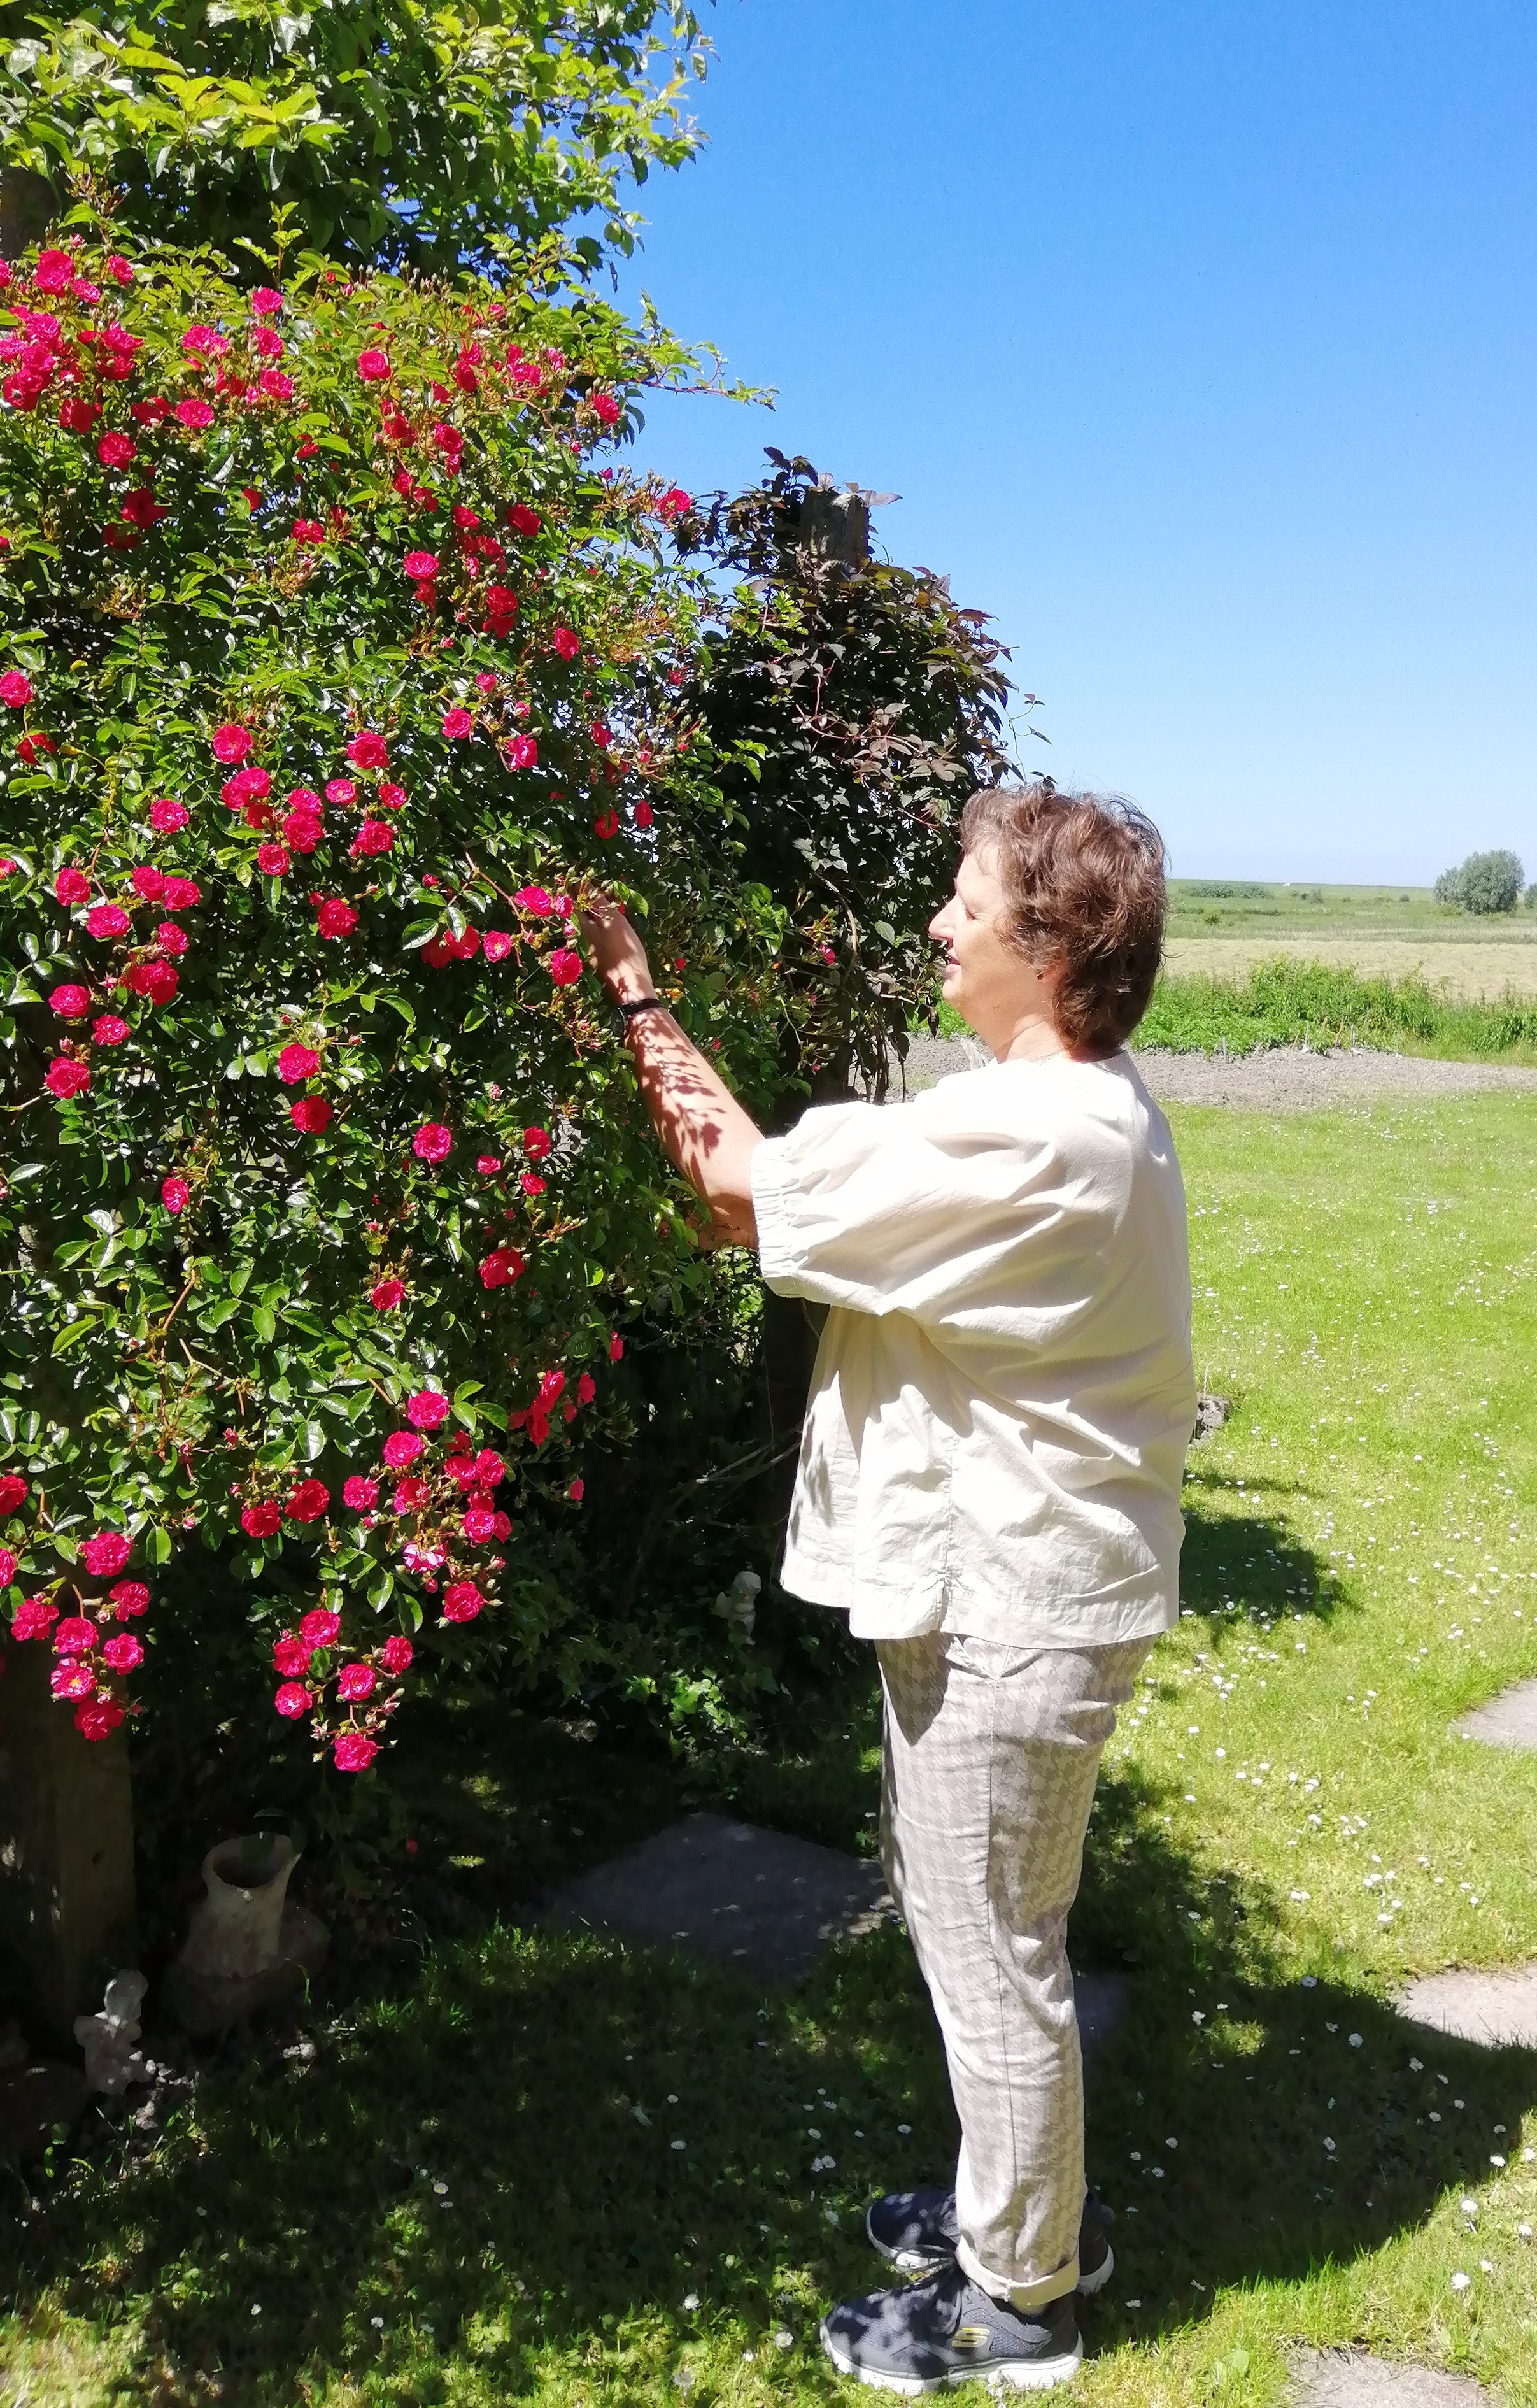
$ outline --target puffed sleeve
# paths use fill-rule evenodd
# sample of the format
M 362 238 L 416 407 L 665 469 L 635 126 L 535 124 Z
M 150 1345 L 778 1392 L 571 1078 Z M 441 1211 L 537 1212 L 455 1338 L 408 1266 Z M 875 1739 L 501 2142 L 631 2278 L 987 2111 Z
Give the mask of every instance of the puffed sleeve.
M 1102 1182 L 1084 1182 L 1081 1161 L 1067 1168 L 1050 1121 L 1008 1108 L 1016 1089 L 985 1071 L 956 1076 L 904 1104 L 886 1107 L 857 1103 L 810 1109 L 788 1135 L 765 1140 L 754 1154 L 751 1177 L 763 1277 L 775 1292 L 875 1314 L 907 1313 L 926 1324 L 987 1320 L 991 1307 L 1077 1302 L 1085 1268 L 1086 1218 L 1097 1219 L 1106 1201 Z

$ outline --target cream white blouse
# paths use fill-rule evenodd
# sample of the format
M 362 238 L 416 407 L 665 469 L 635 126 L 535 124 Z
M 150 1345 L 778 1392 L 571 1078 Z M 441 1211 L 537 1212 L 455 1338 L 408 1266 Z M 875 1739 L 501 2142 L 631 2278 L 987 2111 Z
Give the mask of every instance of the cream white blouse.
M 896 1639 L 945 1629 L 1031 1646 L 1100 1644 L 1160 1632 L 1176 1621 L 1182 1467 L 1195 1415 L 1186 1198 L 1170 1130 L 1125 1052 L 1103 1063 L 1008 1061 L 953 1075 L 899 1106 L 855 1103 L 809 1110 L 793 1130 L 757 1148 L 751 1171 L 763 1276 L 774 1291 L 831 1306 L 813 1378 L 781 1578 L 792 1595 L 847 1612 L 856 1636 Z

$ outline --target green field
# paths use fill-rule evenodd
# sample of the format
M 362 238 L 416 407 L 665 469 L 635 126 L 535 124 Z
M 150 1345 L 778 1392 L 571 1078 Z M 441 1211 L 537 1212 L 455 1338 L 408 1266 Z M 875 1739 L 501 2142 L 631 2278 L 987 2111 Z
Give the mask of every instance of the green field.
M 1505 937 L 1531 939 L 1537 919 L 1530 910 L 1480 918 L 1435 903 L 1431 888 L 1176 879 L 1169 883 L 1169 934 L 1171 938 L 1223 936 L 1264 939 L 1282 936 L 1432 938 L 1437 941 L 1497 941 Z
M 1184 1620 L 1160 1649 L 1107 1758 L 1073 1942 L 1079 1962 L 1125 1969 L 1133 2004 L 1090 2089 L 1090 2171 L 1117 2212 L 1117 2281 L 1084 2315 L 1089 2359 L 1074 2395 L 1092 2408 L 1280 2408 L 1291 2347 L 1359 2343 L 1498 2384 L 1505 2408 L 1537 2408 L 1537 2055 L 1483 2051 L 1404 2028 L 1390 2000 L 1410 1971 L 1537 1957 L 1537 1759 L 1455 1740 L 1455 1715 L 1537 1667 L 1537 1435 L 1530 1407 L 1537 1327 L 1537 1117 L 1520 1096 L 1293 1116 L 1174 1110 L 1191 1201 L 1198 1371 L 1235 1410 L 1189 1462 Z M 358 1936 L 338 1934 L 344 2004 L 207 2076 L 154 2136 L 99 2114 L 78 2149 L 9 2188 L 11 2290 L 0 2370 L 34 2408 L 556 2403 L 562 2408 L 826 2402 L 840 2391 L 815 2341 L 821 2304 L 875 2278 L 860 2215 L 875 2187 L 943 2173 L 954 2142 L 932 2023 L 900 1931 L 878 1932 L 790 1994 L 539 1927 L 514 1901 L 697 1802 L 721 1801 L 845 1848 L 869 1848 L 878 1784 L 875 1690 L 866 1660 L 803 1707 L 796 1738 L 686 1772 L 578 1721 L 536 1722 L 495 1709 L 403 1729 L 397 1831 L 420 1842 L 410 1888 L 400 1839 L 354 1899 Z

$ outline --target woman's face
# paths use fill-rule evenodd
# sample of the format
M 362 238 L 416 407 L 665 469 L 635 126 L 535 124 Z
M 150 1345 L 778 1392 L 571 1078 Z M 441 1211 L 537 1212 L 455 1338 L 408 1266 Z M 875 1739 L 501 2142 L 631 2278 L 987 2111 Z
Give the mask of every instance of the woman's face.
M 930 924 L 929 936 L 943 948 L 942 995 L 974 1031 L 1002 1054 L 1026 1024 L 1050 1023 L 1052 977 L 1037 971 L 1007 939 L 1004 897 L 994 848 L 964 854 L 958 869 L 953 896 Z

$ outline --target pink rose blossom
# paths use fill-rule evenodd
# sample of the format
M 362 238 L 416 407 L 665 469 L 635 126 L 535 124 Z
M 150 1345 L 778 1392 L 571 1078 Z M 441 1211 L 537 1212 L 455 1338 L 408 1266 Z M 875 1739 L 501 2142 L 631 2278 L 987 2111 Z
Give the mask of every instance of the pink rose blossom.
M 275 1644 L 273 1650 L 274 1668 L 280 1673 L 288 1677 L 302 1675 L 308 1670 L 314 1651 L 310 1643 L 286 1631 Z
M 317 1050 L 297 1042 L 292 1042 L 281 1049 L 278 1058 L 278 1075 L 282 1082 L 290 1084 L 298 1083 L 317 1074 L 320 1068 L 320 1057 Z
M 387 1468 L 392 1470 L 402 1470 L 424 1452 L 424 1440 L 413 1430 L 400 1430 L 392 1433 L 386 1439 L 382 1450 L 382 1458 Z
M 151 804 L 149 813 L 150 825 L 159 833 L 174 833 L 188 825 L 190 815 L 186 806 L 178 800 L 169 797 L 160 797 Z
M 123 1709 L 114 1698 L 90 1698 L 79 1704 L 73 1718 L 76 1729 L 87 1740 L 93 1742 L 102 1741 L 120 1726 L 123 1719 Z
M 91 1073 L 85 1065 L 60 1058 L 50 1064 L 45 1077 L 45 1083 L 50 1093 L 60 1100 L 69 1100 L 87 1091 L 91 1084 Z
M 431 581 L 439 572 L 438 557 L 428 551 L 411 551 L 405 555 L 403 568 L 406 577 L 420 583 Z
M 395 840 L 394 830 L 388 822 L 365 818 L 349 851 L 354 854 L 363 856 L 377 856 L 392 851 Z
M 474 720 L 470 711 L 463 708 L 453 708 L 444 714 L 440 730 L 446 739 L 460 740 L 472 737 L 474 730 Z
M 78 1655 L 88 1653 L 94 1648 L 97 1637 L 96 1625 L 83 1616 L 71 1616 L 59 1623 L 53 1638 L 54 1652 L 64 1655 Z
M 345 1481 L 342 1494 L 344 1505 L 351 1510 L 363 1512 L 371 1511 L 377 1502 L 378 1485 L 373 1479 L 359 1475 L 351 1475 Z
M 462 1528 L 464 1538 L 472 1544 L 482 1544 L 495 1534 L 495 1514 L 488 1505 L 473 1504 L 465 1510 L 462 1519 Z
M 487 930 L 483 942 L 485 959 L 491 963 L 498 963 L 508 956 L 513 949 L 514 939 L 509 933 L 499 930 Z
M 505 513 L 506 523 L 518 534 L 529 538 L 539 533 L 542 523 L 540 514 L 530 506 L 520 503 L 510 504 Z
M 306 1134 L 323 1134 L 330 1125 L 334 1109 L 329 1100 L 321 1096 L 306 1096 L 295 1101 L 290 1108 L 291 1122 L 295 1128 Z
M 451 1149 L 452 1138 L 450 1130 L 445 1125 L 425 1123 L 417 1130 L 412 1141 L 412 1149 L 417 1156 L 426 1162 L 435 1164 L 445 1159 Z
M 243 724 L 228 722 L 221 724 L 215 731 L 211 740 L 211 748 L 215 758 L 222 764 L 234 766 L 246 762 L 252 749 L 254 740 L 250 730 Z
M 201 900 L 201 890 L 194 880 L 179 876 L 167 876 L 161 899 L 167 910 L 176 911 L 195 908 Z
M 338 1770 L 350 1773 L 363 1771 L 370 1767 L 377 1752 L 377 1742 L 361 1733 L 345 1731 L 337 1735 L 334 1748 L 334 1761 Z
M 397 1309 L 404 1300 L 406 1293 L 404 1283 L 397 1278 L 390 1278 L 378 1282 L 370 1289 L 370 1301 L 376 1311 L 388 1312 Z
M 549 960 L 550 976 L 558 986 L 571 985 L 580 980 L 583 970 L 583 960 L 579 953 L 564 947 L 556 949 Z
M 648 829 L 652 824 L 654 816 L 651 805 L 643 799 L 635 804 L 633 814 L 633 820 L 636 829 L 643 831 Z
M 299 1483 L 286 1500 L 283 1512 L 289 1520 L 301 1524 L 307 1524 L 321 1518 L 330 1505 L 330 1493 L 325 1484 L 317 1478 L 309 1478 Z
M 411 1395 L 406 1403 L 406 1417 L 414 1428 L 420 1431 L 428 1431 L 437 1428 L 448 1416 L 449 1409 L 448 1398 L 434 1388 L 424 1388 Z
M 341 1623 L 340 1614 L 331 1609 L 313 1609 L 302 1618 L 299 1627 L 299 1635 L 314 1647 L 328 1647 L 335 1641 L 340 1630 Z
M 337 1696 L 344 1703 L 359 1702 L 371 1695 L 377 1684 L 377 1675 L 373 1668 L 362 1662 L 354 1661 L 342 1667 L 337 1678 Z
M 101 437 L 96 447 L 98 459 L 103 467 L 115 468 L 125 466 L 136 457 L 137 448 L 131 437 L 121 431 L 109 431 Z
M 309 1691 L 297 1680 L 289 1680 L 282 1683 L 276 1691 L 274 1700 L 276 1710 L 280 1716 L 291 1719 L 298 1719 L 309 1713 L 312 1701 Z
M 59 871 L 55 880 L 54 890 L 57 900 L 65 907 L 72 907 L 88 899 L 92 891 L 91 881 L 80 870 L 66 866 Z
M 24 1478 L 14 1472 L 0 1473 L 0 1519 L 15 1513 L 23 1502 L 28 1493 L 28 1484 Z
M 317 924 L 320 935 L 326 939 L 349 935 L 357 925 L 358 915 L 355 910 L 344 900 L 337 898 L 322 900 L 318 908 Z
M 128 913 L 120 905 L 105 903 L 93 907 L 86 915 L 86 926 L 90 935 L 99 939 L 107 939 L 126 934 L 131 924 Z
M 34 688 L 31 681 L 23 671 L 13 669 L 0 675 L 0 702 L 12 709 L 24 709 L 34 698 Z
M 10 1635 L 17 1641 L 29 1641 L 46 1636 L 50 1626 L 58 1617 L 58 1608 L 41 1597 L 23 1600 L 18 1608 L 10 1627 Z
M 52 989 L 50 996 L 50 1009 L 60 1017 L 71 1020 L 82 1018 L 90 1011 L 92 1005 L 90 990 L 78 984 L 65 983 Z
M 261 286 L 253 289 L 249 297 L 248 305 L 252 314 L 258 317 L 277 314 L 284 307 L 284 296 L 281 292 L 274 288 Z
M 80 1554 L 86 1569 L 94 1578 L 112 1578 L 124 1568 L 131 1553 L 131 1542 L 124 1535 L 107 1530 L 96 1535 L 83 1544 Z
M 621 414 L 621 406 L 612 395 L 605 393 L 593 394 L 591 406 L 595 414 L 604 426 L 611 426 L 617 423 Z
M 484 1601 L 481 1592 L 474 1582 L 466 1580 L 449 1584 L 443 1595 L 442 1620 L 450 1623 L 461 1623 L 474 1620 L 481 1612 Z
M 579 655 L 580 642 L 574 631 L 562 624 L 554 629 L 551 639 L 554 651 L 563 661 L 573 661 Z
M 249 1537 L 263 1539 L 277 1534 L 280 1526 L 280 1509 L 276 1499 L 267 1499 L 249 1505 L 243 1509 L 240 1518 L 242 1530 Z
M 18 1558 L 11 1550 L 0 1547 L 0 1589 L 8 1588 L 14 1581 L 18 1569 Z
M 608 1356 L 611 1361 L 616 1362 L 621 1360 L 624 1353 L 624 1340 L 617 1332 L 611 1335 L 608 1346 Z
M 582 1500 L 585 1493 L 585 1483 L 578 1477 L 570 1483 L 567 1493 L 572 1501 L 579 1504 Z
M 493 1155 L 484 1154 L 477 1157 L 476 1167 L 478 1173 L 485 1176 L 493 1176 L 503 1168 L 502 1158 Z
M 553 913 L 554 904 L 548 891 L 539 886 L 525 886 L 516 893 L 513 899 L 519 908 L 535 917 L 548 917 Z
M 258 867 L 264 876 L 279 878 L 287 874 L 292 866 L 291 854 L 282 845 L 268 841 L 258 848 L 256 858 Z
M 363 729 L 349 741 L 346 749 L 349 760 L 356 767 L 365 768 L 384 767 L 388 760 L 388 746 L 383 736 L 375 730 Z
M 358 375 L 365 381 L 378 381 L 386 380 L 391 376 L 391 366 L 384 352 L 377 349 L 367 349 L 360 354 L 357 363 Z
M 183 1179 L 173 1175 L 165 1178 L 162 1182 L 161 1200 L 164 1208 L 171 1216 L 178 1216 L 185 1210 L 190 1198 L 189 1183 Z
M 50 1687 L 55 1697 L 73 1699 L 92 1697 L 96 1687 L 95 1674 L 90 1667 L 70 1661 L 56 1666 L 50 1676 Z
M 118 1582 L 107 1593 L 114 1608 L 116 1619 L 121 1623 L 145 1614 L 149 1601 L 149 1591 L 143 1583 L 135 1581 Z
M 536 739 L 528 735 L 519 735 L 511 739 L 507 747 L 508 766 L 515 770 L 532 767 L 538 764 L 538 748 Z
M 144 1649 L 138 1639 L 130 1633 L 121 1632 L 107 1641 L 102 1650 L 105 1665 L 114 1672 L 124 1675 L 135 1669 L 144 1659 Z
M 397 1677 L 408 1670 L 412 1662 L 414 1652 L 410 1641 L 404 1635 L 393 1635 L 385 1642 L 381 1652 L 381 1661 L 387 1672 Z
M 154 933 L 156 941 L 167 953 L 178 956 L 188 949 L 189 940 L 185 932 L 174 922 L 164 921 L 157 924 Z
M 131 873 L 131 882 L 135 894 L 143 899 L 159 900 L 163 896 L 166 882 L 164 873 L 154 864 L 142 864 L 135 867 Z
M 547 1158 L 552 1151 L 553 1141 L 548 1130 L 541 1126 L 534 1125 L 524 1128 L 522 1138 L 523 1150 L 530 1161 L 535 1162 Z
M 505 1246 L 494 1249 L 482 1261 L 479 1269 L 482 1285 L 489 1290 L 514 1283 L 520 1276 L 524 1267 L 523 1257 L 517 1248 Z

